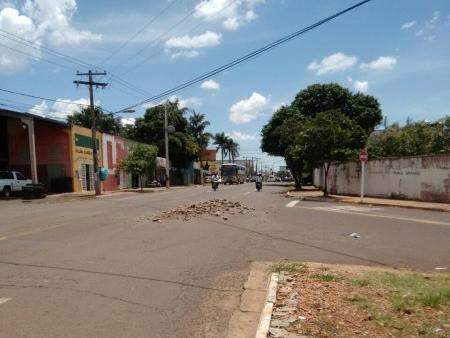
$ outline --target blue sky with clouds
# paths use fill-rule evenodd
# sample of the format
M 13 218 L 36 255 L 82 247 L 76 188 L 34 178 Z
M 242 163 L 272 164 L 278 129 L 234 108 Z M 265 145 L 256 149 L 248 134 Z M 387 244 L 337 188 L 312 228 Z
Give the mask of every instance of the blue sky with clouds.
M 96 91 L 96 98 L 106 109 L 114 111 L 181 83 L 276 39 L 355 3 L 347 0 L 154 0 L 150 1 L 88 0 L 0 0 L 0 87 L 49 97 L 86 103 L 87 89 L 73 86 L 75 70 L 87 70 L 50 54 L 37 46 L 33 48 L 12 40 L 4 31 L 98 66 L 139 87 L 140 91 L 132 90 L 116 78 L 103 78 L 111 83 L 108 89 Z M 368 4 L 268 53 L 224 73 L 201 85 L 197 85 L 176 94 L 183 104 L 206 114 L 211 123 L 210 132 L 224 131 L 235 137 L 241 145 L 241 155 L 263 157 L 265 164 L 282 164 L 282 160 L 265 156 L 259 151 L 259 132 L 277 106 L 289 103 L 300 89 L 317 82 L 337 82 L 353 90 L 366 92 L 378 98 L 389 121 L 405 122 L 406 118 L 433 120 L 450 113 L 450 2 L 446 0 L 374 0 Z M 31 99 L 0 93 L 0 103 L 31 110 L 35 113 L 62 118 L 76 106 Z M 132 118 L 143 114 L 143 108 L 125 117 Z

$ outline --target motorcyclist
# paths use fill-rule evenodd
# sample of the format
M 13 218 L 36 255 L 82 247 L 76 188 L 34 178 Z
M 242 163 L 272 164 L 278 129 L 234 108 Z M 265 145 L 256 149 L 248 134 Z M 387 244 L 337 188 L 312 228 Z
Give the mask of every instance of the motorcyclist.
M 211 177 L 211 183 L 213 190 L 216 185 L 216 189 L 217 189 L 219 181 L 219 177 L 217 173 L 214 173 Z
M 256 178 L 255 181 L 255 185 L 258 190 L 261 189 L 262 185 L 262 175 L 263 174 L 259 173 Z

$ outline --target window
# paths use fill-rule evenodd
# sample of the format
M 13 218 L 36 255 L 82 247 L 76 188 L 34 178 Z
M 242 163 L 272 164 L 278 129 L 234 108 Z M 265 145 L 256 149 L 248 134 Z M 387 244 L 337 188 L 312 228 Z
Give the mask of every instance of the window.
M 14 179 L 12 172 L 5 171 L 1 171 L 0 174 L 0 179 Z
M 16 172 L 17 181 L 18 180 L 26 180 L 26 179 L 20 172 Z

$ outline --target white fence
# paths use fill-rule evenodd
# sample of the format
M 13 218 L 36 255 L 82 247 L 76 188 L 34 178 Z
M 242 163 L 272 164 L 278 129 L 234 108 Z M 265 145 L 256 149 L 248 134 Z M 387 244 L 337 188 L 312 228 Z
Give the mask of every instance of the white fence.
M 365 196 L 406 199 L 425 201 L 444 202 L 450 203 L 450 155 L 399 157 L 382 158 L 370 160 L 366 165 L 365 186 Z M 328 190 L 331 194 L 354 195 L 360 195 L 360 181 L 361 167 L 359 161 L 352 161 L 344 164 L 331 166 L 328 175 Z M 313 181 L 316 186 L 323 187 L 324 179 L 324 169 L 315 169 Z

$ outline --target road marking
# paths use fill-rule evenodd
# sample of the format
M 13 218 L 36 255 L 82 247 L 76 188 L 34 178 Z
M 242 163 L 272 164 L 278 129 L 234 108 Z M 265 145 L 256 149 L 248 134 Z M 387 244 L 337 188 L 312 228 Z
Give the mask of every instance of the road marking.
M 383 218 L 391 219 L 421 223 L 437 225 L 441 225 L 450 226 L 450 223 L 446 222 L 429 220 L 415 218 L 411 218 L 398 216 L 394 216 L 374 214 L 351 211 L 333 208 L 313 207 L 299 206 L 298 208 L 306 209 L 310 210 L 319 211 L 332 212 L 345 214 L 358 215 L 370 217 Z
M 299 200 L 295 200 L 293 201 L 292 201 L 287 204 L 286 205 L 285 207 L 291 208 L 298 204 L 300 202 Z
M 3 236 L 5 237 L 0 237 L 0 241 L 3 240 L 5 240 L 9 237 Z
M 4 298 L 0 298 L 0 305 L 1 305 L 11 300 L 13 298 L 2 297 Z
M 250 191 L 246 192 L 245 191 L 244 195 L 247 195 L 251 193 Z
M 313 207 L 319 210 L 332 211 L 345 211 L 364 212 L 379 210 L 382 210 L 382 208 L 370 207 L 350 206 L 335 206 L 331 207 Z

